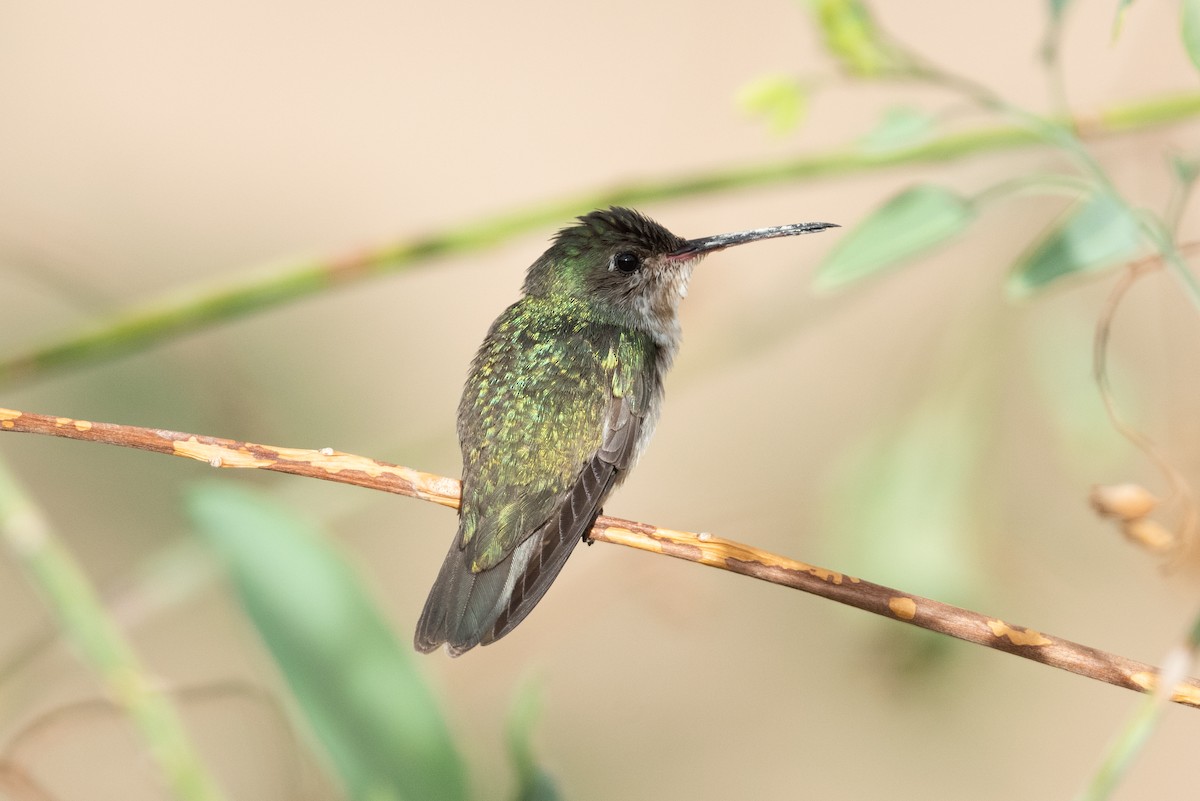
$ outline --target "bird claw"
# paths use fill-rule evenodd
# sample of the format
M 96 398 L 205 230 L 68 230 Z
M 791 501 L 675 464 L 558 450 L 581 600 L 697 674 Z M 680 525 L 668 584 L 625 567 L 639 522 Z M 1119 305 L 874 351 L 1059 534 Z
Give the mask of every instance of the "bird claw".
M 595 524 L 595 522 L 603 513 L 603 508 L 597 511 L 590 525 L 587 526 L 581 536 L 581 542 L 589 546 L 593 545 L 595 541 L 591 536 L 590 532 Z

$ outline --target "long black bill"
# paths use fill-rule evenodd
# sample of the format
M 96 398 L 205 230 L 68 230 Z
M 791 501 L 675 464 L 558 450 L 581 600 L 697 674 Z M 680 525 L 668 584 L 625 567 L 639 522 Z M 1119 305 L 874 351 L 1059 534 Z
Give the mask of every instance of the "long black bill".
M 686 258 L 701 255 L 758 240 L 798 235 L 812 233 L 839 226 L 836 224 L 824 222 L 811 222 L 784 225 L 723 234 L 689 240 L 683 246 L 669 254 L 668 258 Z

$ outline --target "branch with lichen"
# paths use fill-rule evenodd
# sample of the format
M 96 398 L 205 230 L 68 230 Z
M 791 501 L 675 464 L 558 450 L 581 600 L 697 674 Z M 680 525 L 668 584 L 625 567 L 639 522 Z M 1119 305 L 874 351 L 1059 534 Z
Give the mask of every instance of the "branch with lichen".
M 974 155 L 1045 144 L 1040 134 L 1024 125 L 1000 125 L 931 139 L 915 145 L 884 151 L 869 151 L 855 145 L 788 159 L 732 167 L 610 187 L 493 216 L 333 258 L 301 261 L 269 272 L 240 270 L 237 279 L 211 287 L 191 289 L 116 313 L 77 330 L 28 349 L 0 357 L 0 384 L 72 365 L 96 362 L 139 350 L 216 323 L 280 305 L 368 277 L 404 271 L 441 257 L 477 251 L 601 206 L 639 204 L 776 184 L 845 176 L 897 166 L 950 161 Z M 1200 113 L 1200 93 L 1164 96 L 1117 106 L 1082 117 L 1034 117 L 1045 126 L 1073 130 L 1082 139 L 1094 139 L 1138 131 L 1193 118 Z
M 1156 691 L 1158 670 L 1153 666 L 965 609 L 907 593 L 705 533 L 698 534 L 605 516 L 598 519 L 591 533 L 591 539 L 691 561 L 795 589 L 903 622 L 1124 688 L 1146 693 Z M 457 480 L 330 449 L 312 450 L 270 446 L 173 431 L 103 423 L 0 409 L 0 431 L 39 434 L 89 441 L 196 459 L 214 467 L 260 469 L 349 484 L 417 498 L 457 509 L 460 487 Z M 1200 708 L 1200 680 L 1193 678 L 1180 683 L 1170 692 L 1171 701 Z

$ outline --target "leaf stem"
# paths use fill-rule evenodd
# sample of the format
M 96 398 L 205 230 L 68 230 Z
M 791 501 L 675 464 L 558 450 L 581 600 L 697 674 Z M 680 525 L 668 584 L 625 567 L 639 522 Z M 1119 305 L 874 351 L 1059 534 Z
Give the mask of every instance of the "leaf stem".
M 1159 97 L 1105 110 L 1087 125 L 1072 119 L 1027 117 L 1020 125 L 1003 125 L 950 135 L 888 152 L 864 152 L 855 145 L 783 160 L 762 162 L 609 187 L 454 226 L 332 258 L 300 261 L 270 270 L 238 270 L 236 279 L 206 287 L 193 287 L 142 305 L 134 305 L 62 336 L 0 358 L 0 385 L 58 369 L 115 358 L 218 323 L 293 301 L 362 279 L 414 269 L 440 257 L 475 252 L 537 229 L 561 223 L 573 215 L 610 204 L 633 205 L 791 182 L 804 182 L 914 164 L 944 162 L 978 154 L 1031 146 L 1046 140 L 1046 131 L 1065 131 L 1069 125 L 1092 136 L 1107 136 L 1186 119 L 1200 114 L 1200 93 Z M 971 85 L 959 83 L 965 92 Z

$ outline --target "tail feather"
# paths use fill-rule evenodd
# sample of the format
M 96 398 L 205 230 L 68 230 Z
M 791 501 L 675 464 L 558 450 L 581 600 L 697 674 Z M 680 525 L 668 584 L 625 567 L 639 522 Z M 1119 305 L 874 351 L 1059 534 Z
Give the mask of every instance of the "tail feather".
M 456 656 L 490 639 L 485 639 L 508 600 L 531 551 L 539 542 L 535 535 L 516 548 L 513 553 L 489 570 L 474 574 L 469 568 L 466 554 L 455 541 L 445 559 L 417 624 L 414 642 L 417 651 L 429 652 L 446 643 L 451 655 Z
M 561 569 L 573 549 L 573 541 L 568 547 L 555 549 L 552 568 L 538 567 L 542 582 L 534 598 L 527 594 L 522 581 L 534 552 L 544 550 L 543 536 L 549 526 L 543 526 L 496 566 L 481 573 L 471 573 L 464 551 L 455 542 L 445 560 L 417 625 L 414 644 L 418 651 L 431 652 L 446 642 L 451 656 L 457 656 L 480 644 L 488 644 L 506 633 L 529 613 Z M 519 610 L 510 610 L 515 591 L 524 601 Z
M 616 473 L 609 464 L 593 460 L 583 471 L 574 490 L 558 510 L 558 514 L 539 529 L 537 536 L 530 538 L 523 546 L 537 541 L 538 545 L 528 556 L 528 564 L 519 573 L 491 629 L 480 641 L 484 645 L 501 638 L 521 622 L 541 599 L 562 569 L 575 546 L 592 527 L 600 513 L 599 505 L 608 493 L 616 477 Z
M 456 537 L 436 579 L 417 625 L 414 642 L 417 651 L 428 652 L 447 642 L 451 655 L 456 656 L 478 645 L 491 643 L 508 633 L 527 616 L 552 584 L 583 534 L 589 531 L 599 513 L 599 505 L 610 490 L 617 474 L 612 465 L 594 459 L 583 470 L 575 486 L 553 516 L 516 547 L 508 556 L 488 570 L 474 574 L 470 569 L 467 552 Z
M 467 569 L 464 555 L 456 537 L 440 569 L 439 573 L 427 599 L 416 627 L 414 645 L 419 652 L 431 652 L 449 639 L 453 630 L 457 630 L 458 616 L 454 610 L 465 609 L 476 576 Z

